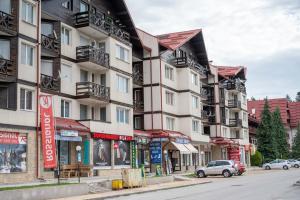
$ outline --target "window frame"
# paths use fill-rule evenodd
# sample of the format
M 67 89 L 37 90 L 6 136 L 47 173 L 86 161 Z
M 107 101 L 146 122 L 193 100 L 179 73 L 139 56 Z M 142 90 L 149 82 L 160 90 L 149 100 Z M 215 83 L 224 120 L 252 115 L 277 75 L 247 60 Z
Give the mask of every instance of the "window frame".
M 65 45 L 71 46 L 72 41 L 71 38 L 71 34 L 72 30 L 65 26 L 61 26 L 61 42 L 64 46 Z M 66 30 L 68 33 L 68 41 L 66 44 Z
M 70 118 L 71 116 L 71 101 L 63 99 L 61 99 L 61 117 L 64 118 Z M 66 109 L 65 109 L 66 107 L 66 103 L 68 103 L 68 108 L 69 106 L 68 110 L 69 112 L 68 111 L 68 116 L 66 116 Z M 62 108 L 62 104 L 63 102 L 63 106 Z M 63 111 L 62 109 L 63 107 Z
M 169 130 L 174 131 L 175 129 L 175 118 L 170 117 L 166 117 L 166 129 Z
M 34 107 L 33 103 L 35 102 L 33 102 L 34 94 L 34 90 L 25 88 L 20 88 L 20 110 L 25 111 L 33 111 L 33 107 Z M 29 93 L 31 93 L 31 107 L 30 109 L 26 108 L 28 107 L 27 102 L 27 93 L 31 92 Z M 22 108 L 22 91 L 24 91 L 24 108 Z
M 117 107 L 116 110 L 116 116 L 117 120 L 116 120 L 118 124 L 129 124 L 130 120 L 129 118 L 131 117 L 129 117 L 130 113 L 130 109 L 122 107 Z
M 198 86 L 198 75 L 196 73 L 192 72 L 191 71 L 192 78 L 191 79 L 192 83 L 194 86 Z
M 165 78 L 169 80 L 174 81 L 174 69 L 170 66 L 166 64 L 165 65 Z
M 172 106 L 176 105 L 175 104 L 175 98 L 174 93 L 169 91 L 165 91 L 166 99 L 166 104 Z
M 27 0 L 22 0 L 22 11 L 21 9 L 22 17 L 22 21 L 23 21 L 30 24 L 35 26 L 36 25 L 36 21 L 35 18 L 36 14 L 35 12 L 36 6 L 30 2 L 26 1 Z M 32 19 L 29 20 L 29 7 L 31 8 L 32 14 Z M 25 10 L 25 14 L 24 12 Z
M 192 95 L 192 108 L 194 109 L 198 109 L 199 107 L 199 98 L 196 96 Z
M 200 131 L 200 125 L 199 127 L 200 124 L 198 120 L 192 120 L 192 131 L 195 133 L 199 133 Z M 197 127 L 196 128 L 196 129 L 193 128 Z
M 26 43 L 22 42 L 21 45 L 21 64 L 29 66 L 33 67 L 32 66 L 34 65 L 34 61 L 35 47 L 33 45 Z M 31 59 L 29 63 L 28 58 L 28 49 L 32 49 L 31 55 Z M 25 48 L 25 54 L 23 57 L 23 45 Z M 24 58 L 25 60 L 22 59 Z
M 129 49 L 119 44 L 116 44 L 116 53 L 115 57 L 120 60 L 124 62 L 129 63 L 130 51 Z M 123 55 L 123 59 L 122 56 L 122 54 Z M 122 53 L 123 50 L 123 54 Z
M 126 77 L 121 75 L 117 74 L 117 91 L 120 92 L 128 94 L 129 92 L 129 78 Z

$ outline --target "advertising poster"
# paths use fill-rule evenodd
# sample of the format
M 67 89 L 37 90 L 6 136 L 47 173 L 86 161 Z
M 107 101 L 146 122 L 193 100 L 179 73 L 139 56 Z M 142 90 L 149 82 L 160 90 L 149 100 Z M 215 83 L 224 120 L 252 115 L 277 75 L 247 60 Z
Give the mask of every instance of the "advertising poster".
M 110 140 L 96 139 L 98 140 L 94 140 L 93 149 L 93 159 L 94 167 L 98 167 L 111 166 L 111 142 Z
M 229 148 L 228 151 L 229 160 L 240 161 L 240 148 L 238 147 L 233 148 L 235 147 L 231 148 Z
M 114 161 L 115 165 L 129 165 L 131 164 L 130 159 L 130 142 L 122 141 L 115 141 L 114 152 Z
M 26 134 L 22 134 L 13 132 L 0 132 L 0 173 L 7 173 L 22 172 L 26 172 L 27 168 L 27 138 Z
M 161 164 L 162 160 L 162 155 L 161 142 L 151 142 L 150 145 L 150 155 L 151 163 L 154 164 Z

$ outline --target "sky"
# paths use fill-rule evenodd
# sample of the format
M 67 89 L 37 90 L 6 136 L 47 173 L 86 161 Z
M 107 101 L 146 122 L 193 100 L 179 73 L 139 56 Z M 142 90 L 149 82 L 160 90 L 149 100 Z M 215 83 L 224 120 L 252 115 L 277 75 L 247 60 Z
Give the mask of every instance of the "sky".
M 288 94 L 294 99 L 298 91 L 300 91 L 300 0 L 193 0 L 125 0 L 130 11 L 136 27 L 155 35 L 160 34 L 201 28 L 203 32 L 204 38 L 209 60 L 212 60 L 214 65 L 229 66 L 243 66 L 247 67 L 247 88 L 248 98 L 253 96 L 257 99 L 270 98 L 277 98 L 284 97 Z

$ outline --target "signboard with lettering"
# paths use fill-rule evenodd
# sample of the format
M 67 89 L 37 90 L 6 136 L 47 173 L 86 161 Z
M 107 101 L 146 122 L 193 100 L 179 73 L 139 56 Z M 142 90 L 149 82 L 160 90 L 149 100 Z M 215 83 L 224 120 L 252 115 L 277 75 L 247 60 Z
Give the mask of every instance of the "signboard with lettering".
M 162 160 L 162 153 L 161 142 L 151 142 L 149 146 L 150 152 L 150 156 L 151 164 L 161 164 Z
M 132 161 L 131 159 L 132 164 L 132 168 L 137 168 L 137 158 L 136 153 L 137 149 L 136 144 L 135 142 L 131 142 L 131 146 L 132 146 L 131 150 L 132 154 Z
M 93 138 L 98 139 L 103 139 L 116 140 L 129 141 L 133 140 L 133 137 L 132 136 L 120 135 L 111 134 L 101 133 L 94 133 L 93 136 Z
M 61 130 L 59 131 L 61 136 L 70 137 L 77 137 L 79 135 L 78 131 L 74 130 Z

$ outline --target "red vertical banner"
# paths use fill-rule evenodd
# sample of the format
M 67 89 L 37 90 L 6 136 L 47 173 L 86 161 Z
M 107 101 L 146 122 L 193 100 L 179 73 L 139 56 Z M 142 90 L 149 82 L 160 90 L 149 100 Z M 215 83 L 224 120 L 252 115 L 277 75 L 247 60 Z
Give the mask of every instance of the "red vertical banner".
M 42 144 L 44 163 L 44 168 L 53 168 L 57 167 L 56 151 L 55 138 L 54 122 L 53 111 L 52 100 L 52 96 L 46 95 L 40 95 L 40 108 L 41 122 L 42 140 Z

